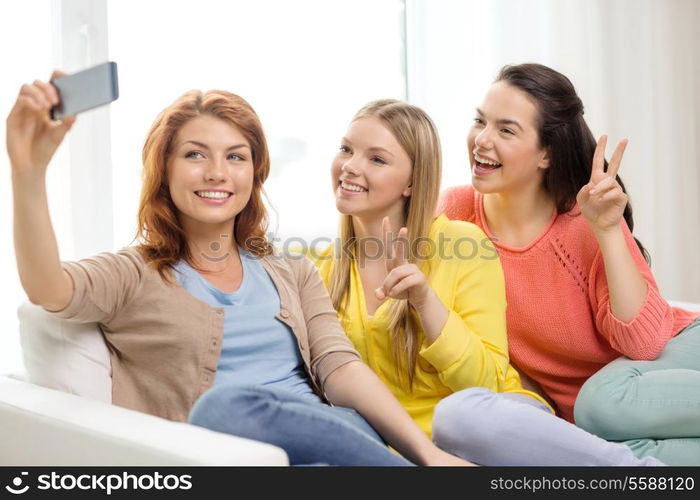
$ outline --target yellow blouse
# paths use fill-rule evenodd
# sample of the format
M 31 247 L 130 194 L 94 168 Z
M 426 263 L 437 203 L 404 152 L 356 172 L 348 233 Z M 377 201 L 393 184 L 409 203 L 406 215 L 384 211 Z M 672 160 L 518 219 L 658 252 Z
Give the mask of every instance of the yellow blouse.
M 363 359 L 386 384 L 418 425 L 430 436 L 434 409 L 440 400 L 454 392 L 474 386 L 486 387 L 496 392 L 516 392 L 531 396 L 547 404 L 541 397 L 523 388 L 517 371 L 509 364 L 505 312 L 506 304 L 504 278 L 497 252 L 492 243 L 477 225 L 461 221 L 450 221 L 442 214 L 432 224 L 429 237 L 432 242 L 431 257 L 420 265 L 429 282 L 449 312 L 449 317 L 437 340 L 428 346 L 421 329 L 419 336 L 421 343 L 412 390 L 408 386 L 406 377 L 399 377 L 393 351 L 389 329 L 389 299 L 380 305 L 372 317 L 368 316 L 357 261 L 352 261 L 349 292 L 338 313 L 343 328 Z M 334 247 L 330 246 L 312 257 L 326 286 L 330 284 Z

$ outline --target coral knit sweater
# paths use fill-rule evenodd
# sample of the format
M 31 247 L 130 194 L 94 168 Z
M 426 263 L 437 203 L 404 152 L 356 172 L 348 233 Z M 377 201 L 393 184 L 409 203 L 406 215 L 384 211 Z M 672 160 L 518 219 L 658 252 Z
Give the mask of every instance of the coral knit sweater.
M 603 258 L 596 239 L 587 221 L 577 206 L 566 214 L 554 214 L 544 231 L 525 247 L 516 248 L 495 242 L 504 271 L 507 303 L 507 324 L 510 359 L 521 371 L 538 382 L 557 406 L 561 416 L 572 422 L 575 399 L 583 383 L 600 368 L 621 355 L 638 360 L 653 360 L 660 354 L 668 340 L 695 320 L 699 314 L 672 307 L 661 297 L 653 277 L 624 220 L 621 224 L 631 253 L 648 285 L 648 292 L 643 305 L 632 321 L 625 323 L 616 318 L 611 311 Z M 495 240 L 486 223 L 483 208 L 483 196 L 470 185 L 448 188 L 441 196 L 438 211 L 453 219 L 469 221 L 481 227 L 491 239 Z

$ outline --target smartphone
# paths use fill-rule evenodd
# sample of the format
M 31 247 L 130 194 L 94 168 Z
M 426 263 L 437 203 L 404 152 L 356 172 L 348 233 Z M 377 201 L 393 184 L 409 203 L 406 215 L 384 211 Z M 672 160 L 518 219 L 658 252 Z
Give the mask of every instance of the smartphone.
M 60 102 L 50 110 L 50 115 L 53 120 L 59 120 L 72 115 L 107 104 L 117 99 L 119 94 L 118 89 L 117 66 L 115 62 L 107 62 L 67 76 L 57 78 L 51 81 L 53 85 L 58 91 Z

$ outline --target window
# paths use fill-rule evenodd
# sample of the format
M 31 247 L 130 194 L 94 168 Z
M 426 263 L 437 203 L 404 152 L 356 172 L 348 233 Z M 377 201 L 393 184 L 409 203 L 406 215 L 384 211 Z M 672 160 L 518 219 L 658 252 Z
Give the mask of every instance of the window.
M 273 164 L 265 189 L 273 205 L 271 228 L 279 238 L 329 236 L 335 235 L 337 218 L 330 182 L 330 164 L 349 120 L 360 107 L 372 99 L 383 97 L 405 98 L 405 80 L 403 68 L 403 1 L 326 2 L 313 0 L 248 2 L 188 1 L 142 1 L 136 10 L 132 2 L 108 2 L 110 58 L 119 64 L 120 98 L 111 108 L 114 202 L 114 241 L 117 246 L 128 244 L 134 236 L 141 181 L 141 151 L 148 129 L 158 113 L 187 90 L 221 88 L 238 94 L 250 102 L 264 123 Z

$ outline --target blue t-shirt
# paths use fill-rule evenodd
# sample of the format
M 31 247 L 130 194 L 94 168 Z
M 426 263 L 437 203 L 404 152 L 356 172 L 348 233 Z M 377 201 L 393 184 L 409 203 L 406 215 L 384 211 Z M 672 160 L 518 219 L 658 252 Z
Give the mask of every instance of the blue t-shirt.
M 280 311 L 279 295 L 272 280 L 256 257 L 239 247 L 243 273 L 242 281 L 238 290 L 232 293 L 222 292 L 183 260 L 175 264 L 176 278 L 191 295 L 213 307 L 224 307 L 224 337 L 221 355 L 217 369 L 214 385 L 229 383 L 248 386 L 255 385 L 272 386 L 321 401 L 311 388 L 295 335 L 288 326 L 274 316 Z

